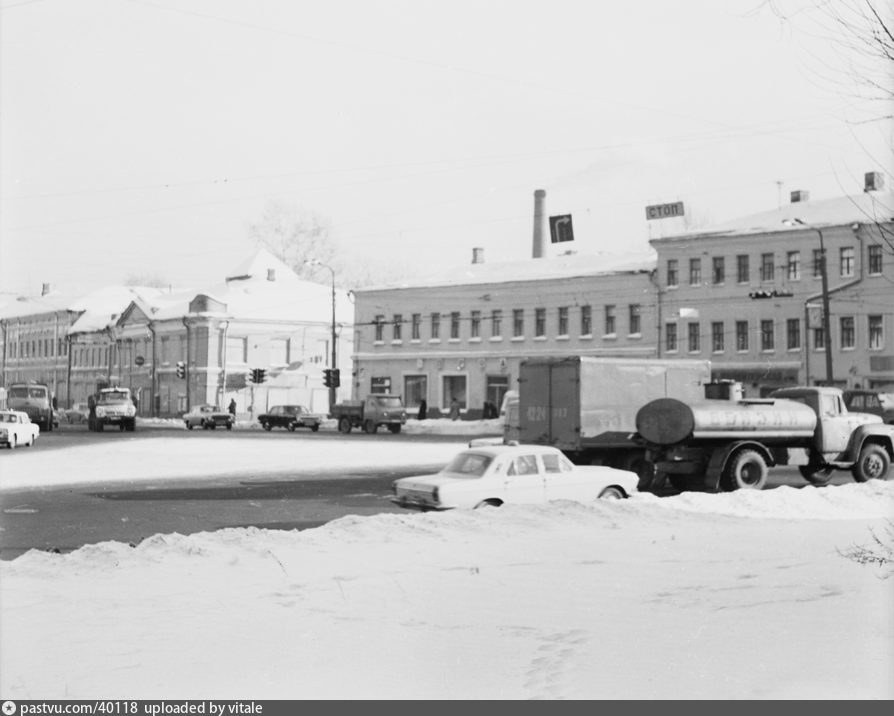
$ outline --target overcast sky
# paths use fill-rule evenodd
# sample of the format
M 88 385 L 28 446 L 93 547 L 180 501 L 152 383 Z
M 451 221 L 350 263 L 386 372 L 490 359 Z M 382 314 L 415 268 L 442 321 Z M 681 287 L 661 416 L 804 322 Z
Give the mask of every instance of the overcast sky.
M 891 164 L 891 124 L 864 121 L 883 113 L 878 104 L 859 100 L 857 83 L 847 80 L 849 59 L 839 54 L 829 25 L 806 0 L 585 2 L 334 0 L 325 3 L 273 0 L 4 0 L 0 4 L 0 164 L 0 292 L 39 292 L 43 283 L 74 291 L 143 276 L 184 287 L 214 283 L 254 251 L 247 229 L 273 200 L 326 218 L 342 258 L 344 279 L 359 265 L 400 272 L 470 262 L 473 248 L 483 248 L 486 262 L 530 257 L 534 190 L 546 189 L 546 213 L 572 214 L 578 252 L 648 252 L 648 238 L 683 228 L 682 220 L 646 221 L 646 205 L 684 200 L 690 226 L 774 208 L 797 188 L 818 199 L 860 192 L 865 171 L 887 171 Z

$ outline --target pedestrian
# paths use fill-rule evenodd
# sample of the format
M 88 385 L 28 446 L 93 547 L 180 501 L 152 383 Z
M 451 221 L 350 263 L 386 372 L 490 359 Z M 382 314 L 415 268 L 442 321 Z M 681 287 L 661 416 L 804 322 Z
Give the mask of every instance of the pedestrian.
M 417 417 L 418 420 L 425 420 L 427 416 L 427 401 L 424 399 L 422 399 L 419 405 Z
M 229 413 L 235 418 L 236 416 L 237 408 L 235 399 L 233 398 L 230 402 L 228 408 Z
M 460 416 L 460 407 L 456 397 L 453 397 L 451 401 L 449 414 L 452 421 L 458 420 Z

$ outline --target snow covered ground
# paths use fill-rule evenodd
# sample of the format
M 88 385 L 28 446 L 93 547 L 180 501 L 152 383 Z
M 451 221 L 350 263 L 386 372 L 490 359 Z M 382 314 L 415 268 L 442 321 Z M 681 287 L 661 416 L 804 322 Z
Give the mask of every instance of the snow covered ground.
M 108 541 L 62 555 L 33 551 L 0 565 L 0 699 L 894 699 L 894 578 L 891 564 L 863 564 L 846 556 L 849 550 L 893 543 L 894 481 L 723 494 L 639 495 L 622 502 L 572 503 L 438 514 L 401 513 L 344 518 L 305 532 L 231 529 L 193 535 L 156 534 L 135 547 Z M 196 452 L 185 464 L 165 462 L 164 434 L 149 440 L 128 440 L 67 450 L 64 475 L 58 468 L 59 452 L 23 449 L 0 459 L 0 488 L 101 478 L 180 476 L 233 468 L 227 441 L 217 440 L 211 455 L 195 440 Z M 334 459 L 331 441 L 301 440 L 302 459 L 325 465 L 373 464 L 383 457 L 446 462 L 483 425 L 426 420 L 428 432 L 453 431 L 458 440 L 416 444 L 343 440 Z M 294 442 L 258 440 L 257 467 L 272 470 L 294 458 Z

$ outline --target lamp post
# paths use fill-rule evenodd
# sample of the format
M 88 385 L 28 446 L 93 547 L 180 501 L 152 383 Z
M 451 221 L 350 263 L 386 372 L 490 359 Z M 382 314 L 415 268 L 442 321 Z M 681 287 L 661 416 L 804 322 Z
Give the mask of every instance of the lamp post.
M 830 306 L 828 284 L 827 260 L 823 234 L 821 229 L 810 225 L 798 218 L 793 218 L 793 223 L 812 229 L 818 233 L 820 248 L 820 266 L 822 293 L 822 304 L 823 308 L 822 317 L 825 356 L 826 380 L 827 385 L 833 385 L 833 373 L 830 319 Z M 808 344 L 806 350 L 811 350 Z
M 334 371 L 337 367 L 337 359 L 336 342 L 337 338 L 336 329 L 336 302 L 335 279 L 335 272 L 331 267 L 316 259 L 310 259 L 304 263 L 309 266 L 320 267 L 328 269 L 331 275 L 331 359 L 330 368 Z M 336 401 L 336 386 L 330 382 L 329 391 L 329 402 L 330 414 Z

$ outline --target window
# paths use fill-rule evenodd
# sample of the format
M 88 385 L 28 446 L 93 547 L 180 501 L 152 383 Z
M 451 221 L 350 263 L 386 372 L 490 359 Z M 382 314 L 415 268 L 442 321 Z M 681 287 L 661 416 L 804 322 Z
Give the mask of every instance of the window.
M 384 338 L 384 322 L 385 318 L 383 314 L 375 315 L 374 322 L 375 332 L 375 336 L 374 340 L 377 342 L 383 342 Z
M 535 311 L 535 337 L 545 337 L 546 333 L 546 308 L 537 308 Z
M 581 334 L 587 336 L 592 335 L 592 310 L 590 305 L 583 305 L 581 308 L 581 324 L 580 328 Z
M 247 337 L 239 337 L 227 336 L 226 343 L 227 363 L 247 363 L 248 341 Z
M 640 304 L 630 304 L 629 309 L 629 334 L 634 335 L 639 335 L 641 332 L 641 308 Z
M 813 249 L 813 278 L 821 278 L 823 269 L 824 259 L 824 252 L 820 249 Z
M 871 349 L 882 349 L 884 346 L 883 323 L 883 317 L 880 315 L 868 315 L 868 347 Z
M 736 259 L 737 267 L 737 283 L 746 283 L 746 284 L 750 282 L 750 278 L 749 255 L 737 255 Z
M 761 255 L 760 278 L 762 282 L 774 281 L 775 266 L 774 268 L 774 253 L 764 253 Z
M 883 262 L 882 245 L 871 245 L 868 249 L 868 270 L 870 275 L 880 275 L 882 272 Z
M 749 336 L 748 321 L 736 321 L 736 349 L 740 352 L 747 352 L 749 349 Z
M 558 312 L 558 335 L 563 336 L 568 336 L 568 321 L 569 311 L 568 307 L 559 307 Z
M 818 327 L 814 329 L 814 350 L 821 350 L 825 348 L 825 335 L 823 327 Z
M 712 351 L 716 353 L 724 351 L 724 322 L 712 322 L 711 326 L 712 328 Z
M 501 337 L 502 310 L 496 309 L 491 312 L 491 337 Z
M 614 335 L 616 332 L 616 326 L 615 305 L 606 305 L 604 311 L 604 334 L 609 335 Z
M 786 324 L 787 346 L 788 350 L 793 350 L 800 349 L 801 345 L 800 328 L 800 323 L 799 319 L 787 319 Z
M 394 314 L 393 319 L 393 334 L 392 338 L 394 341 L 398 341 L 402 340 L 402 314 Z
M 696 258 L 694 259 L 690 259 L 689 264 L 689 285 L 694 286 L 701 284 L 701 259 Z
M 674 323 L 668 323 L 665 325 L 666 341 L 666 352 L 677 352 L 677 325 Z
M 427 401 L 427 376 L 423 374 L 415 375 L 404 375 L 404 403 L 407 408 L 416 408 L 418 409 L 423 400 Z
M 787 254 L 786 275 L 788 280 L 793 281 L 800 280 L 800 251 L 789 251 Z
M 840 277 L 852 277 L 854 274 L 854 247 L 844 247 L 840 249 Z
M 761 320 L 760 326 L 761 336 L 761 351 L 771 351 L 775 349 L 774 321 L 772 320 Z
M 853 316 L 842 316 L 840 319 L 840 345 L 842 349 L 853 349 L 855 346 L 855 320 Z
M 690 322 L 688 325 L 688 348 L 689 352 L 700 352 L 700 344 L 699 323 L 695 322 Z
M 287 338 L 271 338 L 269 345 L 269 360 L 271 365 L 288 365 L 290 361 L 290 340 Z
M 411 340 L 420 340 L 421 314 L 417 313 L 413 313 L 411 319 Z
M 440 312 L 432 312 L 430 318 L 430 340 L 440 340 Z
M 470 313 L 470 337 L 475 339 L 480 338 L 481 311 L 475 310 Z
M 678 259 L 669 259 L 667 262 L 667 269 L 666 279 L 668 287 L 674 287 L 678 286 Z
M 725 261 L 724 257 L 713 257 L 712 262 L 712 283 L 716 285 L 725 283 Z
M 522 309 L 513 309 L 513 337 L 523 337 L 524 333 L 524 313 Z
M 455 398 L 458 403 L 461 410 L 468 409 L 467 399 L 466 382 L 466 376 L 443 376 L 442 381 L 442 404 L 440 407 L 443 412 L 449 412 L 452 400 Z
M 459 339 L 460 335 L 460 312 L 451 312 L 450 317 L 450 338 L 453 340 Z

